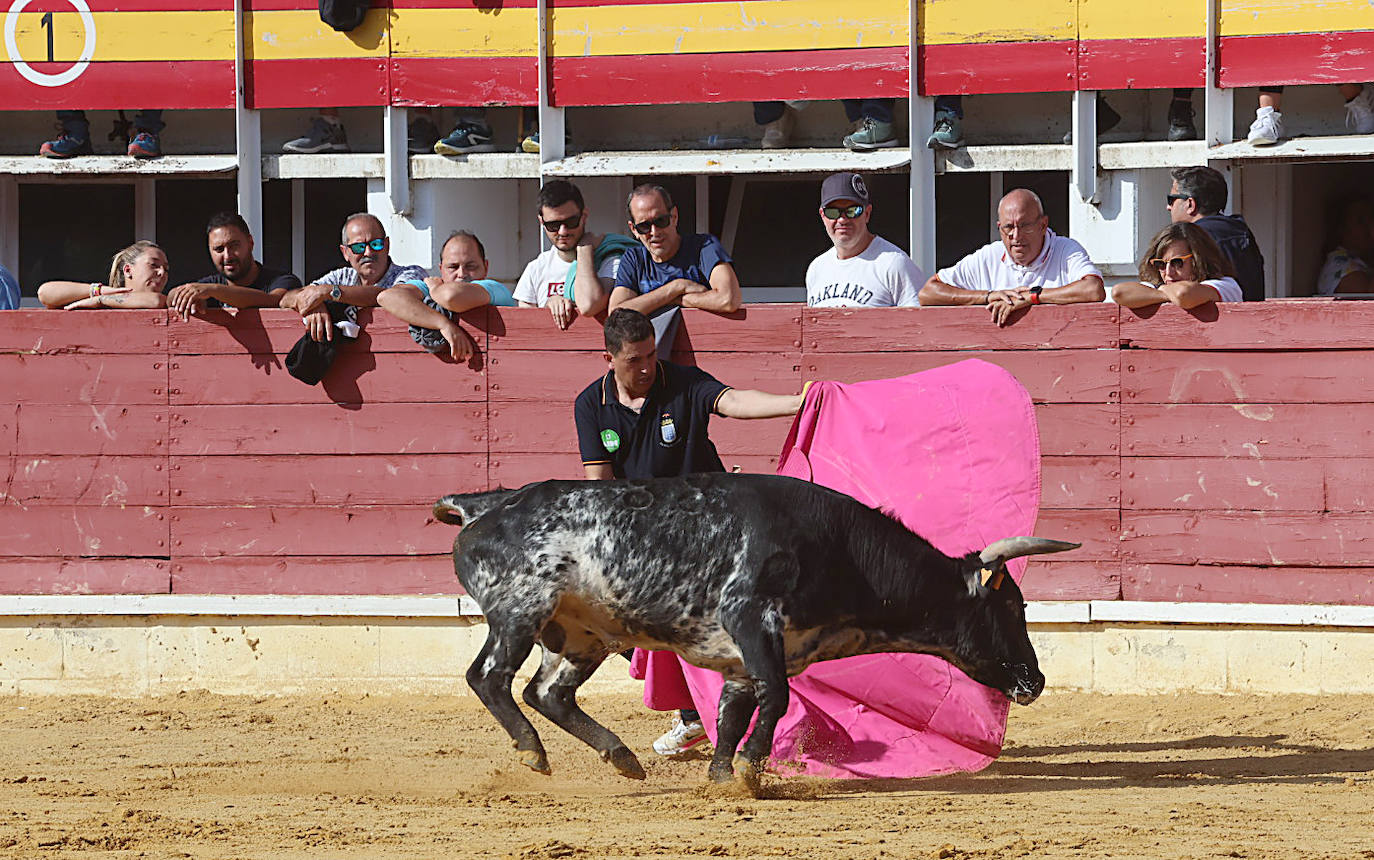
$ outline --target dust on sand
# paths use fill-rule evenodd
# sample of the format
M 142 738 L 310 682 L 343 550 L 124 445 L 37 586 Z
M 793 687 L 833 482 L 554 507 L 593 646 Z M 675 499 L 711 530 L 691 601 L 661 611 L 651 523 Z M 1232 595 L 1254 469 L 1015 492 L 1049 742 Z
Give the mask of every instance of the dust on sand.
M 1146 857 L 1173 858 L 1374 858 L 1374 697 L 1106 696 L 1051 692 L 1029 708 L 1013 709 L 1003 758 L 982 773 L 922 780 L 832 781 L 765 777 L 766 798 L 727 797 L 705 789 L 706 752 L 678 762 L 643 753 L 647 781 L 621 779 L 589 750 L 536 716 L 555 772 L 550 778 L 523 770 L 495 722 L 472 697 L 248 698 L 194 693 L 140 700 L 11 697 L 0 700 L 0 856 L 8 858 L 419 858 L 452 857 L 564 858 L 697 857 L 881 858 Z M 668 720 L 643 710 L 634 696 L 593 696 L 584 703 L 637 750 L 646 750 Z

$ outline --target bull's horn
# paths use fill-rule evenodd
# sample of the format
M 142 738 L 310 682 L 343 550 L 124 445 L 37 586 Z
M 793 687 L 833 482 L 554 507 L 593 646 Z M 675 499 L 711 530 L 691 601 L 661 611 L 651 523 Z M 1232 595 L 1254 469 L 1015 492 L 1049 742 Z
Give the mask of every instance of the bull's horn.
M 1028 555 L 1060 552 L 1079 548 L 1082 544 L 1028 536 L 1022 536 L 998 540 L 990 545 L 980 553 L 980 561 L 985 565 L 1000 565 L 1011 559 Z

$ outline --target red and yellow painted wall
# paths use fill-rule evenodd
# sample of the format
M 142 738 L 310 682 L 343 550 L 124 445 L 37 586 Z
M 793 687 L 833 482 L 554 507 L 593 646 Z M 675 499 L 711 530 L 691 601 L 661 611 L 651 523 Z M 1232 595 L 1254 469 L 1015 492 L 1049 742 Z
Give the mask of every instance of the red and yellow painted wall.
M 907 95 L 910 15 L 906 0 L 639 0 L 549 0 L 549 69 L 553 103 L 567 106 Z M 377 0 L 358 30 L 333 32 L 308 0 L 245 0 L 245 76 L 249 106 L 262 108 L 402 104 L 533 104 L 537 101 L 538 23 L 535 0 Z M 1142 6 L 1117 0 L 919 0 L 917 39 L 922 93 L 989 93 L 1188 86 L 1203 84 L 1206 23 L 1204 0 L 1163 0 Z M 232 0 L 0 0 L 5 7 L 0 105 L 7 109 L 100 108 L 225 108 L 234 105 L 235 20 Z M 1220 85 L 1335 83 L 1374 79 L 1374 12 L 1366 0 L 1220 0 Z

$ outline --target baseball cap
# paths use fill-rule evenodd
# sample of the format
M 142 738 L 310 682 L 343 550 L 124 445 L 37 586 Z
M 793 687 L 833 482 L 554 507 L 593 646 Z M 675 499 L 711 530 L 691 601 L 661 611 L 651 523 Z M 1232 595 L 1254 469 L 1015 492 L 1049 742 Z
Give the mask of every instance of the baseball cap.
M 837 200 L 846 199 L 867 205 L 870 201 L 867 187 L 861 175 L 851 172 L 833 174 L 824 180 L 821 191 L 821 207 L 827 206 Z

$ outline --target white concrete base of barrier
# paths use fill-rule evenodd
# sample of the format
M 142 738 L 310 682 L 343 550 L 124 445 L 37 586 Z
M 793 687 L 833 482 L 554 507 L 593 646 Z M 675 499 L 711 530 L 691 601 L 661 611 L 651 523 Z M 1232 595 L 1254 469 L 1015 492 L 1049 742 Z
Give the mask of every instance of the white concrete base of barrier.
M 468 694 L 464 674 L 486 635 L 475 606 L 452 598 L 111 596 L 0 597 L 0 695 L 86 694 L 108 696 L 149 696 L 201 689 L 224 694 L 279 695 L 330 692 Z M 1220 693 L 1374 693 L 1374 607 L 1095 603 L 1033 604 L 1028 611 L 1035 645 L 1051 688 L 1117 693 L 1198 691 Z M 637 692 L 640 684 L 628 678 L 624 660 L 610 659 L 587 686 L 588 692 Z M 535 669 L 533 657 L 523 669 L 525 678 Z

